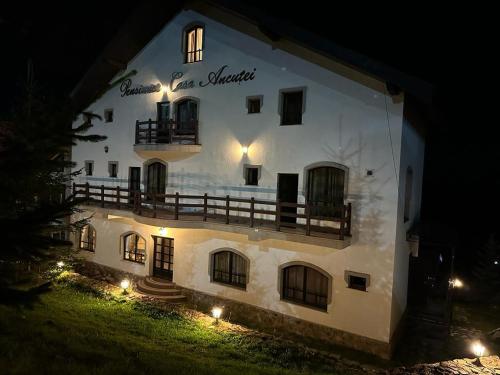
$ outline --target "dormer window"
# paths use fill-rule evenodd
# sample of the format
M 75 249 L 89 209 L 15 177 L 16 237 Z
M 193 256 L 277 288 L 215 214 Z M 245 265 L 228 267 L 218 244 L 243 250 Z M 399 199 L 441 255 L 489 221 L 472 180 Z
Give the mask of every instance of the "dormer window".
M 204 28 L 199 25 L 189 27 L 185 31 L 185 63 L 192 63 L 202 61 L 203 57 L 203 52 Z

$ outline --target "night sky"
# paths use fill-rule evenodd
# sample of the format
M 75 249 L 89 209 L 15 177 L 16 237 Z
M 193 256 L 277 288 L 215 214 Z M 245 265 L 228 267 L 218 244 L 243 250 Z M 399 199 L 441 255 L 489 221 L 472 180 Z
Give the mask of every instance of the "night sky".
M 252 5 L 261 7 L 274 16 L 285 17 L 297 24 L 330 38 L 340 45 L 361 52 L 401 70 L 426 80 L 437 87 L 433 107 L 434 120 L 427 130 L 427 141 L 422 220 L 430 229 L 430 239 L 448 241 L 456 235 L 459 266 L 472 260 L 478 247 L 486 241 L 489 233 L 500 230 L 500 222 L 496 214 L 500 209 L 500 151 L 490 123 L 471 116 L 468 86 L 474 78 L 468 64 L 480 55 L 472 51 L 473 35 L 456 13 L 458 9 L 455 3 L 453 15 L 448 8 L 441 10 L 421 2 L 412 5 L 406 2 L 381 6 L 380 1 L 368 9 L 365 4 L 354 4 L 349 7 L 332 2 L 327 10 L 324 2 L 308 0 L 308 7 L 270 2 L 248 1 Z M 0 42 L 2 47 L 0 105 L 2 116 L 9 113 L 22 88 L 26 73 L 26 60 L 32 58 L 36 80 L 47 92 L 68 93 L 93 62 L 133 8 L 133 4 L 122 2 L 103 5 L 103 2 L 85 2 L 85 6 L 70 2 L 43 4 L 29 6 L 25 4 L 0 14 Z

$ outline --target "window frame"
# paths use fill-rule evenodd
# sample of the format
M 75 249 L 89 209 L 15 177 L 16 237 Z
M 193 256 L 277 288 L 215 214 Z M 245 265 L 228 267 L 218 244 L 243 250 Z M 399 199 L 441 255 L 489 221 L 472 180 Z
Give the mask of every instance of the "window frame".
M 183 64 L 191 64 L 203 61 L 204 56 L 205 52 L 205 24 L 198 22 L 194 22 L 185 26 L 183 30 L 182 37 L 182 42 Z M 195 50 L 191 51 L 188 51 L 188 36 L 191 31 L 195 31 Z M 201 49 L 196 49 L 196 45 L 198 40 L 196 29 L 202 29 L 201 45 Z M 194 55 L 193 61 L 188 61 L 189 53 Z M 200 59 L 196 60 L 197 55 L 202 57 Z
M 279 90 L 279 101 L 278 112 L 280 116 L 280 126 L 285 126 L 304 125 L 304 114 L 306 110 L 306 99 L 307 87 L 296 87 L 294 88 L 287 88 Z M 295 92 L 302 92 L 302 107 L 300 113 L 300 122 L 294 123 L 284 123 L 284 112 L 285 100 L 284 96 L 287 94 L 297 93 Z
M 332 302 L 333 280 L 332 276 L 320 268 L 312 264 L 304 262 L 290 262 L 279 266 L 279 272 L 278 289 L 280 296 L 280 300 L 287 303 L 290 303 L 327 313 L 329 306 Z M 317 272 L 321 275 L 326 278 L 327 284 L 327 293 L 324 297 L 326 301 L 325 305 L 314 304 L 306 302 L 307 292 L 307 288 L 304 288 L 307 282 L 307 268 Z M 285 295 L 285 271 L 292 267 L 303 267 L 305 276 L 303 282 L 303 296 L 302 300 L 290 298 Z
M 104 114 L 103 115 L 105 123 L 110 123 L 114 122 L 114 112 L 112 108 L 109 108 L 104 110 Z M 111 119 L 110 121 L 108 117 L 110 113 L 111 115 Z
M 246 291 L 246 287 L 249 282 L 250 259 L 240 252 L 230 248 L 220 248 L 212 251 L 209 255 L 209 274 L 210 282 L 213 283 L 223 285 L 223 286 L 232 287 L 239 290 Z M 230 260 L 229 264 L 229 268 L 230 282 L 220 279 L 216 278 L 215 273 L 216 273 L 215 264 L 216 266 L 215 257 L 219 254 L 223 253 L 229 253 Z M 232 282 L 234 276 L 239 277 L 243 277 L 239 274 L 233 273 L 232 266 L 234 263 L 234 257 L 240 257 L 244 262 L 244 268 L 245 272 L 244 277 L 244 283 L 238 283 Z
M 94 166 L 94 161 L 92 160 L 85 160 L 84 164 L 85 174 L 87 176 L 93 176 Z M 90 166 L 90 168 L 87 168 L 87 166 Z M 90 169 L 90 174 L 89 172 Z
M 263 95 L 255 95 L 253 96 L 247 96 L 246 99 L 246 104 L 247 114 L 257 114 L 262 113 L 263 101 Z M 257 112 L 252 112 L 250 111 L 251 107 L 250 102 L 253 101 L 258 101 L 259 103 L 259 111 Z
M 96 243 L 96 231 L 94 227 L 90 224 L 86 224 L 79 230 L 79 234 L 78 249 L 95 253 Z M 83 231 L 85 227 L 88 227 L 87 236 L 87 241 L 83 242 L 87 244 L 87 247 L 82 247 L 82 241 Z M 94 241 L 90 242 L 89 239 L 88 233 L 90 233 L 90 229 L 93 233 L 92 240 Z
M 366 292 L 367 292 L 371 282 L 371 278 L 369 274 L 361 273 L 348 270 L 347 269 L 344 273 L 344 279 L 346 283 L 347 288 L 359 291 Z M 363 290 L 364 289 L 355 288 L 351 287 L 351 277 L 365 278 L 365 289 Z
M 122 249 L 123 253 L 122 256 L 123 260 L 145 265 L 147 249 L 147 243 L 144 237 L 142 237 L 139 233 L 135 232 L 129 232 L 122 235 Z M 127 238 L 131 236 L 135 236 L 134 248 L 132 252 L 128 250 L 126 245 L 127 243 Z M 138 251 L 143 249 L 138 249 L 138 242 L 140 238 L 144 241 L 144 245 L 143 254 Z M 130 254 L 134 254 L 134 259 L 130 259 Z M 137 260 L 137 255 L 140 255 L 141 260 Z M 129 254 L 129 258 L 126 258 L 126 254 Z
M 245 182 L 245 186 L 259 186 L 259 182 L 261 177 L 261 165 L 257 165 L 245 164 L 243 170 L 243 177 Z M 250 169 L 256 169 L 257 171 L 257 179 L 256 184 L 248 184 L 248 178 L 247 180 L 248 174 L 248 170 Z
M 108 173 L 110 178 L 118 178 L 119 164 L 119 162 L 117 161 L 108 161 Z M 113 177 L 112 170 L 112 165 L 116 165 L 116 172 L 114 176 Z

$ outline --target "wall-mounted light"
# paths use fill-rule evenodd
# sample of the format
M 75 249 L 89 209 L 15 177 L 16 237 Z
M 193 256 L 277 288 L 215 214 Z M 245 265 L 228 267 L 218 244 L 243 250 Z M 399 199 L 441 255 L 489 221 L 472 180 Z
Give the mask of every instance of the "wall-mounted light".
M 242 146 L 241 149 L 243 154 L 246 155 L 248 152 L 248 146 Z
M 168 89 L 168 85 L 163 85 L 162 83 L 162 91 L 165 95 L 167 93 Z
M 65 265 L 63 261 L 58 261 L 57 263 L 57 267 L 61 268 Z
M 455 288 L 462 288 L 464 284 L 463 283 L 460 279 L 456 278 L 451 281 L 451 284 L 454 289 Z
M 168 230 L 167 232 L 167 228 L 163 227 L 162 226 L 159 230 L 159 234 L 164 237 L 167 236 Z
M 109 146 L 105 145 L 107 146 L 104 146 L 104 149 L 105 153 L 108 153 L 109 149 Z

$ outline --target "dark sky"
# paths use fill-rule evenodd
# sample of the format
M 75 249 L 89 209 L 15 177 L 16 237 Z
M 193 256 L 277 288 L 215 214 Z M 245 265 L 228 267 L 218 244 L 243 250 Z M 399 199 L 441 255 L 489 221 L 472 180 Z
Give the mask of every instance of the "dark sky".
M 500 211 L 500 152 L 489 121 L 484 122 L 471 115 L 469 98 L 475 97 L 474 82 L 477 78 L 476 71 L 471 70 L 471 62 L 481 57 L 477 35 L 472 32 L 473 10 L 463 9 L 455 2 L 453 8 L 439 9 L 434 4 L 401 2 L 397 4 L 376 2 L 371 6 L 351 1 L 349 7 L 341 3 L 311 0 L 304 2 L 245 1 L 263 9 L 273 15 L 286 18 L 317 33 L 327 36 L 342 46 L 364 53 L 406 72 L 424 79 L 435 85 L 437 94 L 434 103 L 435 120 L 427 131 L 427 137 L 423 211 L 424 221 L 432 224 L 430 234 L 436 237 L 445 232 L 442 225 L 458 235 L 460 252 L 464 261 L 473 256 L 478 245 L 485 241 L 489 232 L 500 230 L 500 221 L 495 213 Z M 71 2 L 38 2 L 30 6 L 22 3 L 19 8 L 0 13 L 0 43 L 2 50 L 1 67 L 0 114 L 8 112 L 22 87 L 27 59 L 33 59 L 36 79 L 47 91 L 64 93 L 69 92 L 94 60 L 133 8 L 133 3 L 120 2 L 106 3 L 101 1 L 82 4 Z

